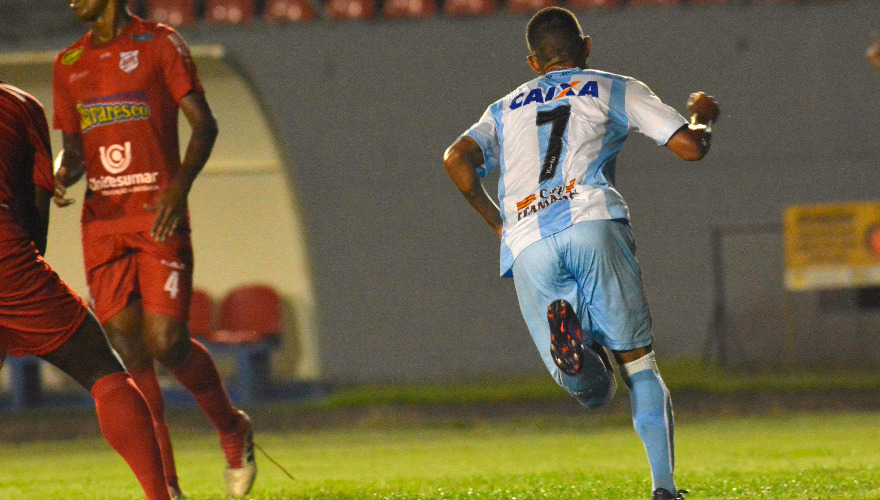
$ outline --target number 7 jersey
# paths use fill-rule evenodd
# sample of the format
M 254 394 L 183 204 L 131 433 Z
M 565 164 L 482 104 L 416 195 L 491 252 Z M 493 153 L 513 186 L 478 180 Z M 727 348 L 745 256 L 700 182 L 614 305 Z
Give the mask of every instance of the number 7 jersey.
M 514 258 L 529 245 L 581 221 L 601 219 L 630 219 L 625 201 L 614 187 L 616 157 L 631 127 L 663 146 L 687 121 L 675 110 L 664 104 L 640 81 L 627 77 L 599 71 L 576 68 L 550 72 L 523 85 L 490 106 L 479 121 L 463 134 L 474 139 L 483 151 L 485 163 L 477 172 L 483 177 L 497 167 L 500 171 L 498 199 L 504 223 L 501 247 L 501 276 L 510 277 Z

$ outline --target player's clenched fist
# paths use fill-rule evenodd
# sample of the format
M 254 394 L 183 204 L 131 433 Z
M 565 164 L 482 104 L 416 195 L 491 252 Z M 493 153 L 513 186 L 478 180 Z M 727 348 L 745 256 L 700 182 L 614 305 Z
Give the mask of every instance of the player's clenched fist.
M 701 124 L 714 123 L 719 119 L 720 109 L 717 103 L 713 97 L 707 95 L 703 92 L 695 92 L 690 95 L 687 104 L 687 109 L 691 116 L 692 123 Z
M 880 35 L 874 34 L 872 37 L 872 45 L 867 49 L 866 53 L 866 57 L 870 63 L 874 65 L 880 71 Z

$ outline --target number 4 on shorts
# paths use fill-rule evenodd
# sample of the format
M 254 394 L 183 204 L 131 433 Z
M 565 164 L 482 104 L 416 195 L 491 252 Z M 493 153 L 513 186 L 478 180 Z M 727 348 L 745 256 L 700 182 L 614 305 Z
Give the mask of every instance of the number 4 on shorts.
M 179 291 L 179 271 L 173 270 L 170 274 L 164 285 L 164 290 L 168 292 L 172 299 L 176 299 Z

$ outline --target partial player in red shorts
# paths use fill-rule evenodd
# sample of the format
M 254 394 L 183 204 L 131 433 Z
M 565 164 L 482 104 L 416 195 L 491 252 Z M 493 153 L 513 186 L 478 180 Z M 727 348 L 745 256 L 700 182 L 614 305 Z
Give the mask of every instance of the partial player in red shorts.
M 163 399 L 154 368 L 154 359 L 163 364 L 192 395 L 218 432 L 227 461 L 225 476 L 227 492 L 236 497 L 247 495 L 256 476 L 251 427 L 248 417 L 233 405 L 207 349 L 191 338 L 186 324 L 192 288 L 193 264 L 187 198 L 192 184 L 210 155 L 218 129 L 186 44 L 173 29 L 132 16 L 125 7 L 125 0 L 78 0 L 70 4 L 78 20 L 92 23 L 92 30 L 56 57 L 53 77 L 54 127 L 63 133 L 63 152 L 56 176 L 55 203 L 64 207 L 73 201 L 65 198 L 66 188 L 86 174 L 87 187 L 82 213 L 82 237 L 87 279 L 97 317 L 150 406 L 165 465 L 166 480 L 176 497 L 181 495 L 164 409 Z M 181 110 L 191 126 L 192 134 L 181 161 L 177 122 Z
M 113 448 L 123 456 L 136 476 L 149 500 L 169 500 L 171 496 L 164 477 L 161 455 L 146 401 L 111 350 L 99 324 L 80 297 L 75 294 L 44 261 L 50 201 L 54 188 L 48 127 L 42 106 L 32 96 L 10 85 L 0 82 L 0 365 L 6 353 L 14 356 L 35 355 L 57 366 L 90 392 L 94 399 L 102 433 Z

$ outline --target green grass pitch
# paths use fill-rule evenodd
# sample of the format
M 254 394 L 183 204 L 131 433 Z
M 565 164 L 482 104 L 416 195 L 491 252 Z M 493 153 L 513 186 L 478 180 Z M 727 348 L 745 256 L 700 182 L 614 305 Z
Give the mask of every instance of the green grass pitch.
M 643 449 L 627 419 L 585 413 L 583 418 L 525 418 L 504 420 L 500 423 L 379 425 L 307 432 L 257 433 L 257 442 L 296 478 L 292 481 L 258 452 L 259 474 L 251 498 L 260 500 L 307 499 L 648 499 L 651 492 Z M 880 499 L 880 413 L 830 413 L 733 417 L 705 417 L 687 416 L 677 421 L 677 478 L 681 487 L 691 489 L 690 499 Z M 98 437 L 71 441 L 4 445 L 0 451 L 0 500 L 114 500 L 142 498 L 133 477 L 121 459 Z M 172 429 L 182 486 L 191 500 L 223 500 L 222 478 L 223 461 L 214 436 L 206 432 L 184 432 Z

